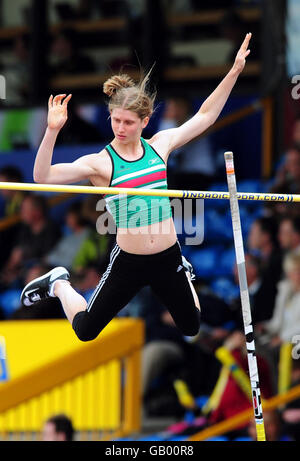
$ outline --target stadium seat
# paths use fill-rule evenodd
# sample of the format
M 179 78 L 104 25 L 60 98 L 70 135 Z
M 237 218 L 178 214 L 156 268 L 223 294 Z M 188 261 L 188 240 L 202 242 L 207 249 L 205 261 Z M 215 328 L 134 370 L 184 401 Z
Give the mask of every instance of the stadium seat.
M 227 182 L 216 182 L 211 184 L 210 189 L 211 191 L 215 191 L 219 192 L 228 191 L 228 187 Z
M 215 270 L 218 263 L 218 259 L 220 254 L 220 247 L 214 246 L 201 249 L 194 249 L 194 251 L 190 253 L 189 258 L 190 261 L 193 266 L 194 270 L 196 276 L 201 278 L 208 279 L 212 277 L 215 273 Z
M 231 246 L 231 247 L 220 252 L 218 259 L 217 264 L 214 270 L 214 275 L 217 276 L 233 277 L 233 272 L 236 259 L 234 246 Z
M 238 192 L 260 193 L 261 192 L 263 187 L 262 182 L 260 179 L 246 179 L 244 180 L 237 180 L 237 188 Z
M 229 278 L 224 277 L 220 277 L 214 280 L 213 280 L 210 286 L 210 287 L 214 294 L 224 300 L 225 302 L 230 303 L 234 298 L 238 297 L 239 293 L 239 287 Z
M 14 312 L 14 311 L 20 307 L 20 300 L 21 290 L 17 289 L 10 289 L 0 294 L 0 304 L 3 310 L 5 317 L 5 318 L 9 318 Z
M 169 441 L 173 441 L 171 442 L 178 441 L 183 441 L 188 440 L 188 436 L 174 436 L 176 437 L 171 437 L 167 440 Z
M 227 210 L 227 214 L 223 214 L 219 212 L 215 209 L 206 209 L 204 213 L 204 241 L 213 242 L 219 242 L 226 243 L 232 239 L 232 233 L 231 222 L 228 222 L 228 213 L 230 213 L 229 209 Z

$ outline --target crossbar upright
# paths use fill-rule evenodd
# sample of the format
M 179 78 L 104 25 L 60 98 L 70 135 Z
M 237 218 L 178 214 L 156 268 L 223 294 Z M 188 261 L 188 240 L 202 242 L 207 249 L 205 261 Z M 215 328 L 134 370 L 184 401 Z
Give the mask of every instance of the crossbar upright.
M 250 302 L 245 263 L 244 249 L 237 193 L 236 181 L 233 157 L 233 152 L 225 152 L 224 156 L 225 158 L 227 180 L 230 197 L 230 207 L 232 222 L 235 251 L 238 274 L 241 302 L 246 343 L 252 398 L 256 427 L 257 441 L 266 441 L 260 388 L 255 346 Z

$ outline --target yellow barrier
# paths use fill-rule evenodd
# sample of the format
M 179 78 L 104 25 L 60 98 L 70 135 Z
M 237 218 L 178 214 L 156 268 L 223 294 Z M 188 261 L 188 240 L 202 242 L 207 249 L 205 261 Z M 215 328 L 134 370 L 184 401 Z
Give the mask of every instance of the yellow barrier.
M 83 343 L 78 340 L 67 320 L 0 322 L 0 334 L 6 338 L 8 368 L 12 379 L 0 384 L 0 432 L 4 434 L 10 432 L 39 432 L 45 420 L 50 416 L 57 413 L 66 413 L 72 420 L 77 431 L 115 431 L 123 435 L 139 431 L 141 403 L 140 386 L 140 353 L 144 340 L 144 323 L 138 319 L 114 319 L 95 341 Z M 48 327 L 49 335 L 45 333 Z
M 293 343 L 283 343 L 280 348 L 279 362 L 278 367 L 278 394 L 282 394 L 287 391 L 290 387 L 291 382 L 292 360 L 292 351 Z
M 202 413 L 205 415 L 209 414 L 212 411 L 218 407 L 216 406 L 218 406 L 222 396 L 228 380 L 230 374 L 230 370 L 227 366 L 223 365 L 220 372 L 218 379 L 214 388 L 208 400 L 204 405 L 202 408 Z
M 230 371 L 233 377 L 239 386 L 243 391 L 251 402 L 252 397 L 252 393 L 251 388 L 249 377 L 241 367 L 239 366 L 231 352 L 225 347 L 219 347 L 215 352 L 215 356 L 220 360 L 222 364 L 226 366 Z

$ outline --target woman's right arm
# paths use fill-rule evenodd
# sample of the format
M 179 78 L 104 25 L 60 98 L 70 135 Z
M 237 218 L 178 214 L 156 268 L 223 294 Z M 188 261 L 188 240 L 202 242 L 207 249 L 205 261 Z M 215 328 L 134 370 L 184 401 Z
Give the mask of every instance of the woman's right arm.
M 34 181 L 38 183 L 64 184 L 77 182 L 88 178 L 95 173 L 91 161 L 93 154 L 84 156 L 72 163 L 61 163 L 52 165 L 52 159 L 55 143 L 60 130 L 64 125 L 67 119 L 67 105 L 72 95 L 68 95 L 62 94 L 54 97 L 51 95 L 48 102 L 48 125 L 43 139 L 40 145 L 35 161 L 33 175 Z

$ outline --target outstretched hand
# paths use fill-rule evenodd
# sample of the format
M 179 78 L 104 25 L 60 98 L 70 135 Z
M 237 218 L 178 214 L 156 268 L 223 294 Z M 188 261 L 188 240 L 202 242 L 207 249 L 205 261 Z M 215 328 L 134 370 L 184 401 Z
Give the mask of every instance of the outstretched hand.
M 234 70 L 240 73 L 242 72 L 244 68 L 246 63 L 246 59 L 250 52 L 250 49 L 248 49 L 249 43 L 252 36 L 252 34 L 251 33 L 247 33 L 245 38 L 236 56 L 235 61 L 233 66 Z
M 70 93 L 66 98 L 66 94 L 60 94 L 56 96 L 51 95 L 48 101 L 48 127 L 52 129 L 60 130 L 63 126 L 68 118 L 67 109 L 67 105 L 72 96 Z

